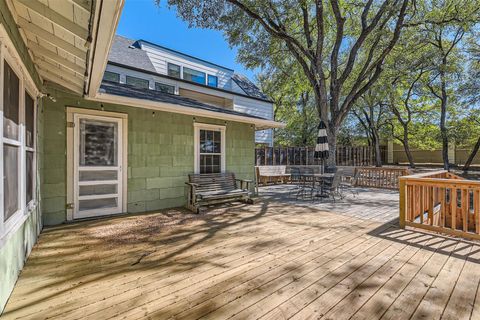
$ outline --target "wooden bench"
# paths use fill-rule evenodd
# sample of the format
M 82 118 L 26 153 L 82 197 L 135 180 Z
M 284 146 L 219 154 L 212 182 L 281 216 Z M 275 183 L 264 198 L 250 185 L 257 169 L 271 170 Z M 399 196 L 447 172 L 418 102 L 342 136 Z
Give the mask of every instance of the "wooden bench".
M 256 172 L 257 180 L 258 184 L 266 185 L 266 184 L 271 182 L 276 183 L 284 183 L 288 181 L 290 177 L 290 174 L 286 173 L 286 166 L 256 166 Z
M 250 198 L 249 193 L 251 180 L 236 179 L 234 173 L 214 173 L 210 174 L 188 174 L 189 182 L 185 182 L 189 187 L 187 208 L 196 213 L 198 213 L 201 206 L 238 200 L 246 202 L 250 202 Z

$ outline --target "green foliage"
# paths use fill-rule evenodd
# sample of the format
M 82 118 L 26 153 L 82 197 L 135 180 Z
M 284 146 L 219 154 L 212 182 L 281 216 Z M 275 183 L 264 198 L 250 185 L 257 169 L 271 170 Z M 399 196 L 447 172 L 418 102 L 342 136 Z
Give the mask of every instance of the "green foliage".
M 275 133 L 276 143 L 283 145 L 314 145 L 315 129 L 320 114 L 333 130 L 341 144 L 371 144 L 370 130 L 362 126 L 362 121 L 355 113 L 365 115 L 365 105 L 375 106 L 372 115 L 376 120 L 371 125 L 376 127 L 382 141 L 393 138 L 402 141 L 408 140 L 412 148 L 435 149 L 442 146 L 442 139 L 448 139 L 462 146 L 471 146 L 480 135 L 479 114 L 480 92 L 480 4 L 478 0 L 400 0 L 396 1 L 278 0 L 168 0 L 168 4 L 176 7 L 178 14 L 192 25 L 222 30 L 230 45 L 238 48 L 238 61 L 250 68 L 259 68 L 263 71 L 258 77 L 259 85 L 275 102 L 275 115 L 277 120 L 285 122 L 287 127 Z

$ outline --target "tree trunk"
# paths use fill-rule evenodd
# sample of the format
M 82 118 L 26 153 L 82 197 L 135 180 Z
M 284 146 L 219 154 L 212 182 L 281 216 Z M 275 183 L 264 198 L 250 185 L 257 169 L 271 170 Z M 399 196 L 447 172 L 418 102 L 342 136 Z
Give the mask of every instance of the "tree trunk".
M 410 168 L 415 168 L 415 165 L 412 154 L 411 153 L 409 145 L 408 133 L 406 128 L 404 128 L 404 136 L 402 141 L 401 139 L 402 144 L 403 144 L 406 155 L 410 165 Z
M 378 167 L 382 167 L 381 153 L 380 148 L 380 140 L 377 130 L 376 132 L 376 128 L 372 128 L 371 131 L 372 143 L 374 147 L 375 155 L 375 166 Z
M 441 113 L 440 126 L 442 141 L 442 153 L 444 168 L 445 170 L 449 170 L 448 147 L 448 140 L 446 124 L 447 105 L 447 101 L 446 82 L 444 71 L 440 72 L 441 84 Z M 446 66 L 446 58 L 444 56 L 442 68 Z
M 327 130 L 327 137 L 329 148 L 329 156 L 327 160 L 325 161 L 326 165 L 333 167 L 336 167 L 336 156 L 337 138 L 338 130 L 335 128 L 329 127 Z
M 468 171 L 474 158 L 476 155 L 480 147 L 480 137 L 479 137 L 475 145 L 466 162 L 463 168 L 463 171 Z

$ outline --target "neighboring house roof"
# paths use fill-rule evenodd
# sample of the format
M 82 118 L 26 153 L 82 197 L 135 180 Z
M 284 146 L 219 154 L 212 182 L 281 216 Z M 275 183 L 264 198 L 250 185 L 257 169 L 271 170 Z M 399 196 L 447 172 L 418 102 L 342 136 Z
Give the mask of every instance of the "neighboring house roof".
M 152 72 L 156 72 L 155 68 L 147 54 L 144 50 L 140 49 L 138 45 L 135 40 L 130 39 L 117 35 L 116 35 L 113 42 L 109 55 L 108 60 L 111 62 L 133 67 Z
M 264 99 L 269 100 L 268 96 L 267 96 L 252 82 L 245 76 L 237 73 L 236 73 L 232 76 L 232 80 L 249 96 Z
M 155 68 L 145 50 L 140 49 L 140 42 L 144 42 L 170 51 L 179 54 L 186 56 L 232 71 L 231 69 L 194 57 L 144 40 L 133 40 L 122 36 L 116 35 L 110 51 L 109 60 L 112 64 L 130 67 L 140 71 L 144 71 L 158 75 L 168 77 L 167 75 L 158 74 Z M 263 100 L 268 102 L 272 102 L 256 85 L 243 75 L 235 73 L 234 74 L 231 79 L 244 91 L 246 96 L 249 97 Z M 209 87 L 207 88 L 225 91 L 234 94 L 240 94 L 232 90 L 227 90 L 219 88 Z M 174 78 L 174 80 L 181 81 L 185 81 L 192 84 L 206 87 L 208 86 L 180 79 Z
M 267 119 L 228 109 L 217 107 L 192 99 L 176 95 L 170 94 L 155 90 L 137 88 L 129 85 L 106 81 L 103 81 L 100 89 L 100 93 L 104 93 L 124 97 L 148 100 L 151 101 L 171 104 L 180 105 L 186 107 L 222 113 L 232 115 L 252 118 L 262 120 L 269 120 Z

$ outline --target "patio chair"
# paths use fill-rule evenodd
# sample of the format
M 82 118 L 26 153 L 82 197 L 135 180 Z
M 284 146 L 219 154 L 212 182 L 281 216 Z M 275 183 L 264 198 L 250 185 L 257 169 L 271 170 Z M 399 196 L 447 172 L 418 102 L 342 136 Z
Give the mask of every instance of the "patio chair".
M 293 192 L 297 194 L 301 188 L 302 180 L 302 178 L 300 170 L 298 167 L 291 167 L 290 170 L 290 180 L 291 184 L 295 186 L 290 192 L 289 195 L 290 198 Z
M 356 181 L 358 177 L 358 173 L 356 173 L 352 176 L 344 176 L 340 183 L 340 189 L 342 193 L 347 191 L 352 194 L 354 198 L 358 196 L 359 194 L 358 190 L 355 189 Z
M 341 173 L 336 173 L 332 179 L 326 179 L 323 181 L 322 188 L 322 194 L 333 198 L 333 201 L 336 202 L 336 197 L 343 199 L 344 197 L 340 189 L 340 185 L 342 177 Z

